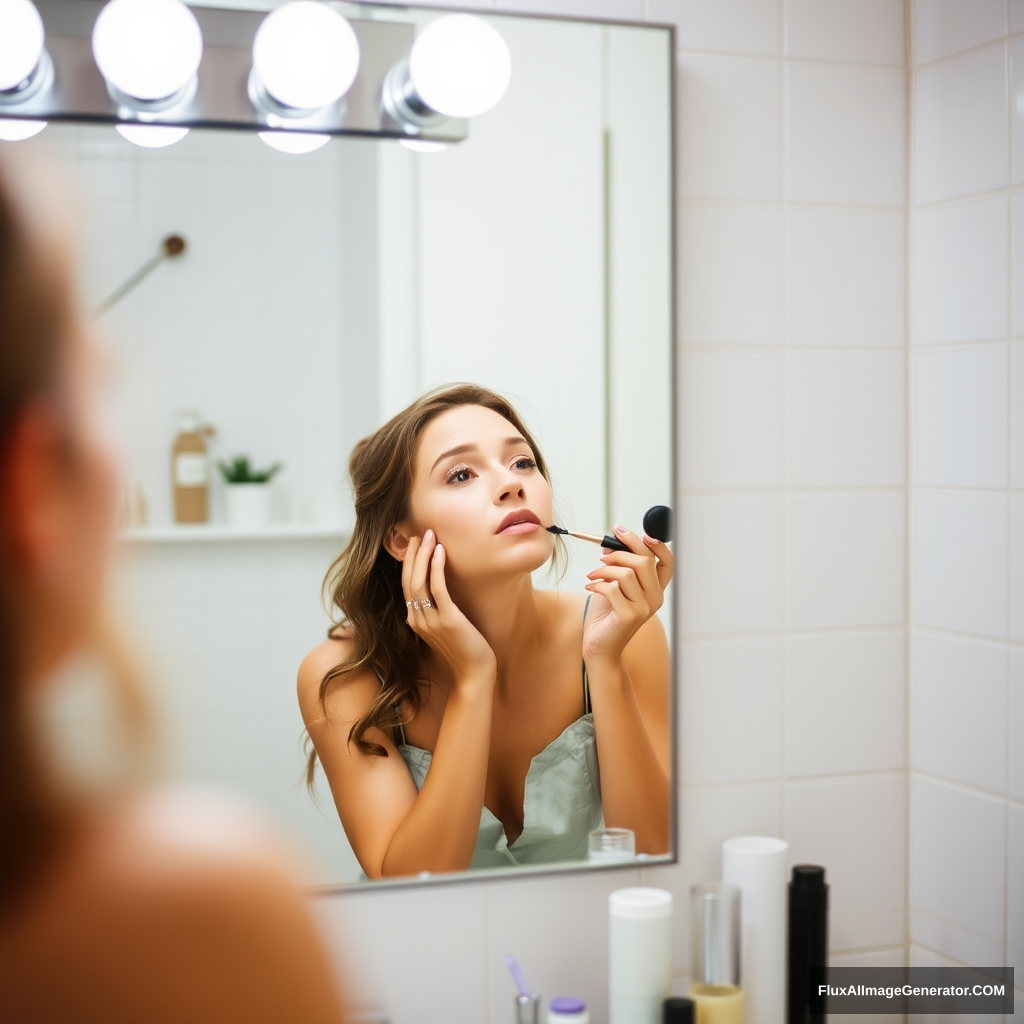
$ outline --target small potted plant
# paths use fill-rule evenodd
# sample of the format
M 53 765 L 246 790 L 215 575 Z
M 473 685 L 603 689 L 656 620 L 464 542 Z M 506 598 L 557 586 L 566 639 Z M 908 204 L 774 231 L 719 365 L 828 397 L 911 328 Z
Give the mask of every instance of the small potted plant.
M 247 456 L 237 456 L 230 463 L 220 462 L 219 467 L 225 483 L 225 504 L 227 521 L 230 526 L 240 528 L 258 528 L 268 526 L 271 520 L 270 481 L 283 467 L 279 462 L 264 470 L 256 470 L 251 467 Z

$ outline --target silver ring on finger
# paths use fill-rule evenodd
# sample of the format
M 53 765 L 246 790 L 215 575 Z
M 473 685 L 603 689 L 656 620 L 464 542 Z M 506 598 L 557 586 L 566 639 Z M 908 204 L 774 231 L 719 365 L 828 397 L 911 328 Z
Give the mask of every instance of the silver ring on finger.
M 412 606 L 413 604 L 414 603 L 410 600 L 405 602 L 407 607 L 407 608 Z
M 414 600 L 413 602 L 413 606 L 414 610 L 419 610 L 420 608 L 420 601 L 418 600 Z
M 427 609 L 431 608 L 432 606 L 430 599 L 424 599 L 421 603 L 422 608 Z

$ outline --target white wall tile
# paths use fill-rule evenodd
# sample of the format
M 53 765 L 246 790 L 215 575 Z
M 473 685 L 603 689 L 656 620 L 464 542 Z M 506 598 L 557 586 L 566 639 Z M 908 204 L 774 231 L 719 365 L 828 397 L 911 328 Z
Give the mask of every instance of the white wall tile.
M 914 216 L 914 258 L 913 281 L 916 343 L 923 344 L 1001 338 L 1007 335 L 1007 256 L 1008 214 L 1006 197 L 998 197 L 920 213 Z
M 792 57 L 901 66 L 905 64 L 904 7 L 902 0 L 833 0 L 829 3 L 822 3 L 818 0 L 788 0 L 786 7 L 786 55 Z
M 1006 33 L 1006 6 L 1003 0 L 913 0 L 912 13 L 915 64 L 919 64 L 958 52 L 1001 37 Z
M 917 624 L 1005 638 L 1007 630 L 1007 590 L 1006 569 L 1008 532 L 1006 499 L 1000 496 L 921 493 L 915 498 L 913 576 L 915 619 Z
M 999 345 L 952 351 L 916 351 L 913 362 L 914 414 L 913 438 L 915 482 L 922 485 L 1001 488 L 1007 483 L 1007 346 Z
M 785 837 L 790 841 L 790 863 L 814 863 L 825 865 L 830 886 L 830 951 L 837 951 L 900 943 L 903 937 L 905 796 L 903 775 L 870 778 L 786 784 Z
M 1011 406 L 1010 411 L 1012 425 L 1010 442 L 1011 450 L 1011 486 L 1019 489 L 1024 487 L 1024 344 L 1018 343 L 1010 347 L 1011 368 L 1010 373 Z
M 905 653 L 903 632 L 791 637 L 786 640 L 785 719 L 785 773 L 789 777 L 901 769 L 904 764 L 905 678 Z
M 681 209 L 679 219 L 679 315 L 681 340 L 686 343 L 776 344 L 781 340 L 781 216 L 776 210 L 763 208 L 689 205 Z
M 1016 973 L 1024 970 L 1024 808 L 1010 804 L 1007 809 L 1008 819 L 1008 850 L 1007 863 L 1008 869 L 1006 905 L 1007 937 L 1007 954 L 1005 964 L 1015 967 L 1015 978 L 1019 988 L 1022 981 Z
M 911 763 L 915 769 L 1002 793 L 1006 786 L 1006 706 L 1007 652 L 1005 646 L 918 633 L 914 639 L 911 717 L 912 732 Z
M 1016 336 L 1024 335 L 1024 196 L 1015 195 L 1011 197 L 1012 217 L 1011 225 L 1012 237 L 1012 255 L 1011 264 L 1012 268 L 1011 291 L 1012 308 L 1011 321 L 1011 333 Z
M 1010 649 L 1009 699 L 1008 756 L 1009 762 L 1008 785 L 1009 795 L 1017 799 L 1024 799 L 1024 651 L 1017 649 Z
M 1003 933 L 1004 869 L 1005 861 L 1005 815 L 1003 802 L 971 793 L 929 780 L 914 777 L 911 787 L 910 907 L 1000 943 Z
M 681 476 L 683 487 L 776 486 L 781 483 L 782 446 L 781 357 L 778 353 L 690 352 L 681 356 L 682 391 L 680 408 L 682 439 Z
M 905 366 L 902 352 L 789 352 L 786 362 L 786 483 L 799 486 L 902 485 L 904 478 L 904 424 Z
M 693 54 L 685 54 L 678 59 L 678 120 L 679 190 L 681 196 L 768 200 L 778 198 L 780 187 L 779 169 L 780 85 L 778 61 Z
M 807 346 L 903 346 L 905 337 L 905 217 L 901 214 L 792 208 L 787 211 L 786 246 L 786 333 L 789 344 Z
M 910 966 L 936 966 L 998 964 L 1003 963 L 1003 944 L 971 930 L 915 908 L 911 907 L 909 914 L 909 930 L 912 942 L 922 944 L 911 946 Z M 941 950 L 944 955 L 937 954 L 934 950 Z
M 689 786 L 775 779 L 781 775 L 782 695 L 782 640 L 775 638 L 710 641 L 687 641 L 682 649 L 681 742 L 682 785 Z
M 1024 31 L 1024 0 L 1010 0 L 1011 12 L 1011 32 L 1017 32 Z
M 1024 39 L 1018 37 L 1010 42 L 1009 47 L 1010 62 L 1009 69 L 1009 93 L 1010 113 L 1012 121 L 1012 178 L 1014 185 L 1024 181 L 1024 102 L 1022 102 L 1022 91 L 1024 91 Z M 1024 11 L 1024 0 L 1014 0 L 1015 5 Z M 1024 17 L 1022 23 L 1016 31 L 1024 30 Z
M 708 497 L 685 497 L 682 506 L 681 527 L 682 539 L 681 575 L 682 627 L 687 634 L 720 633 L 777 629 L 781 621 L 781 500 L 772 496 Z
M 904 501 L 902 493 L 788 496 L 786 511 L 786 623 L 792 628 L 893 625 L 903 622 L 904 582 Z
M 487 887 L 487 923 L 486 970 L 490 1020 L 500 1022 L 512 1020 L 515 988 L 504 959 L 508 953 L 515 955 L 532 989 L 542 994 L 545 1002 L 558 995 L 573 995 L 585 999 L 593 1020 L 607 1020 L 607 982 L 603 971 L 594 971 L 595 961 L 607 958 L 608 932 L 608 894 L 616 889 L 639 884 L 639 872 L 629 869 L 595 872 L 568 879 L 553 878 L 492 884 Z
M 788 168 L 787 197 L 793 201 L 894 206 L 902 206 L 905 198 L 905 78 L 901 72 L 836 66 L 791 64 L 787 66 Z
M 1009 632 L 1011 640 L 1024 641 L 1024 496 L 1014 494 L 1010 500 L 1010 550 L 1009 569 L 1010 585 Z
M 779 50 L 779 4 L 762 0 L 648 0 L 648 20 L 657 23 L 673 23 L 677 26 L 676 47 L 681 50 L 715 51 L 730 53 L 777 55 Z
M 344 988 L 356 1010 L 383 1010 L 393 1024 L 415 1024 L 424 1020 L 448 1020 L 476 1024 L 487 1018 L 489 1003 L 487 989 L 488 974 L 484 887 L 460 885 L 355 894 L 312 900 L 311 905 L 330 946 Z
M 1008 185 L 1007 52 L 1005 45 L 986 48 L 918 71 L 915 82 L 914 159 L 914 200 L 918 203 L 927 203 Z

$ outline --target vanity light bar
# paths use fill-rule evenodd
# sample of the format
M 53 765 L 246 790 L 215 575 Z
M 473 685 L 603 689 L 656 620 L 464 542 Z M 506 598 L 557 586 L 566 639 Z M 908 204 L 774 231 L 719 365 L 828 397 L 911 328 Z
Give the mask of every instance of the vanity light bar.
M 0 120 L 88 122 L 134 128 L 208 128 L 268 133 L 275 142 L 292 133 L 316 136 L 355 135 L 451 144 L 467 138 L 467 119 L 431 109 L 410 83 L 402 80 L 403 93 L 419 113 L 410 119 L 391 99 L 397 69 L 408 69 L 416 29 L 411 23 L 343 18 L 334 6 L 315 0 L 294 0 L 271 13 L 184 5 L 174 0 L 34 0 L 45 30 L 45 46 L 30 88 L 19 85 L 16 93 L 0 90 Z M 507 49 L 501 36 L 483 20 L 463 14 L 439 17 L 421 36 L 440 23 L 441 66 L 434 62 L 434 76 L 441 76 L 439 95 L 444 95 L 444 73 L 466 75 L 462 98 L 493 105 L 508 86 Z M 336 63 L 288 69 L 289 31 L 309 31 L 311 24 L 320 43 L 329 42 L 326 52 L 343 55 Z M 162 33 L 141 31 L 147 9 L 167 20 L 163 35 L 174 35 L 176 45 L 157 59 L 151 50 L 142 62 L 126 45 L 135 30 L 152 44 Z M 474 37 L 484 40 L 484 53 L 454 61 L 451 39 Z M 280 148 L 294 152 L 312 147 L 291 146 L 287 137 Z M 458 99 L 459 82 L 446 85 Z

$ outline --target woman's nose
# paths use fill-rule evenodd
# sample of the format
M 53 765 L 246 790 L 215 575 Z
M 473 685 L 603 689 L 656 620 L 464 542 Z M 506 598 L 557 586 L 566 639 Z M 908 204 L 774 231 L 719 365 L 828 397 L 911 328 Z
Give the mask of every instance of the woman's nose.
M 515 497 L 521 498 L 525 498 L 525 489 L 522 481 L 514 479 L 509 479 L 497 490 L 497 498 L 498 502 L 504 502 Z

